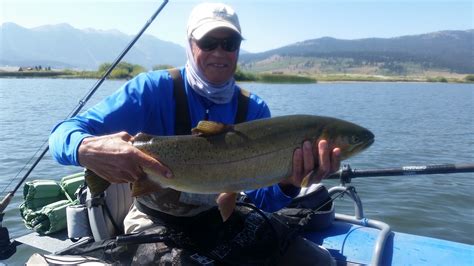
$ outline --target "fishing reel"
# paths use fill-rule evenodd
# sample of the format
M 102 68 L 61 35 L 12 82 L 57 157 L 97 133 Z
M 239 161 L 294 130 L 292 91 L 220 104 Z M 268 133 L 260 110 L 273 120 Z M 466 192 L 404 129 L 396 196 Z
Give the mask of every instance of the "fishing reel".
M 10 239 L 9 232 L 7 228 L 2 226 L 3 219 L 4 213 L 0 213 L 0 260 L 4 260 L 10 258 L 16 251 L 16 247 L 17 245 L 13 242 L 10 241 Z
M 328 179 L 339 179 L 340 181 L 341 186 L 345 186 L 346 184 L 351 183 L 351 180 L 354 176 L 354 171 L 350 166 L 349 164 L 343 164 L 340 168 L 341 169 L 325 178 Z

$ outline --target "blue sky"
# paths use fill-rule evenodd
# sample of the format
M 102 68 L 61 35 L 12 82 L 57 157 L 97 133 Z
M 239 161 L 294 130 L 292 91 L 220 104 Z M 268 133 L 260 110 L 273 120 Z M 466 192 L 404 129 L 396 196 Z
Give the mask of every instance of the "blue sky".
M 224 2 L 234 7 L 239 16 L 246 41 L 242 44 L 242 48 L 251 52 L 261 52 L 300 41 L 327 36 L 343 39 L 354 39 L 372 37 L 393 37 L 431 32 L 442 30 L 464 30 L 474 28 L 473 1 L 439 0 L 400 0 L 396 1 L 386 0 L 298 0 L 294 1 L 244 0 L 229 0 Z M 0 0 L 0 23 L 13 22 L 28 28 L 49 24 L 68 23 L 79 29 L 90 28 L 103 30 L 116 29 L 125 33 L 134 35 L 138 32 L 161 2 L 160 0 L 15 0 Z M 193 6 L 200 1 L 194 0 L 169 0 L 169 3 L 146 32 L 161 39 L 184 45 L 187 18 Z

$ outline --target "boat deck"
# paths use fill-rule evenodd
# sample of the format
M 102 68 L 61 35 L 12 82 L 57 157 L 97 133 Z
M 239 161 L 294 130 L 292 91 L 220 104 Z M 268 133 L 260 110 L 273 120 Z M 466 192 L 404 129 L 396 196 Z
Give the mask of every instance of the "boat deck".
M 382 257 L 382 265 L 474 265 L 474 245 L 460 243 L 427 237 L 396 232 L 393 232 L 387 240 Z M 372 260 L 373 252 L 377 237 L 380 231 L 378 229 L 352 224 L 342 221 L 336 220 L 331 227 L 325 230 L 312 232 L 307 232 L 304 236 L 312 241 L 327 248 L 340 265 L 365 264 L 370 265 Z M 34 232 L 18 238 L 15 240 L 17 241 L 45 251 L 49 253 L 54 253 L 63 249 L 73 244 L 71 240 L 67 239 L 66 231 L 49 236 L 42 236 Z
M 474 245 L 460 243 L 427 237 L 396 232 L 392 233 L 387 240 L 382 257 L 382 265 L 474 265 Z M 351 224 L 340 221 L 334 221 L 333 225 L 326 230 L 317 232 L 309 232 L 305 236 L 312 241 L 327 248 L 333 256 L 339 262 L 351 262 L 370 265 L 372 260 L 373 250 L 379 231 L 378 229 Z

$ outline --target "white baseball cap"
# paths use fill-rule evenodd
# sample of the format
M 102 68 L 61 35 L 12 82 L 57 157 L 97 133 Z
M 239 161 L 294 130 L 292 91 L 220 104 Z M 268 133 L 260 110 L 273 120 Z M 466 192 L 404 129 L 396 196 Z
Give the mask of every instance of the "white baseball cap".
M 237 14 L 235 12 L 230 6 L 220 3 L 203 3 L 196 6 L 192 11 L 189 18 L 187 28 L 187 34 L 188 38 L 192 37 L 197 40 L 199 40 L 205 35 L 209 32 L 215 29 L 220 28 L 228 28 L 232 30 L 241 35 L 241 30 Z

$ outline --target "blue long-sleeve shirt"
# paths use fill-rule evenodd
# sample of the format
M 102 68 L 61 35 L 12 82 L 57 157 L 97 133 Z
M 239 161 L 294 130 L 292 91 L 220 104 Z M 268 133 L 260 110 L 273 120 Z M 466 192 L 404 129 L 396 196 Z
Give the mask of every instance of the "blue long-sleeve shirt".
M 125 131 L 132 135 L 141 132 L 154 135 L 174 135 L 175 123 L 175 101 L 173 93 L 173 81 L 167 71 L 155 71 L 141 74 L 126 83 L 114 93 L 83 113 L 60 123 L 54 127 L 49 139 L 50 152 L 57 161 L 62 164 L 79 166 L 78 155 L 78 149 L 83 139 L 90 136 L 105 135 Z M 237 101 L 240 89 L 236 88 L 233 99 L 228 104 L 214 104 L 199 95 L 185 82 L 185 89 L 187 97 L 191 123 L 194 128 L 200 120 L 204 120 L 207 114 L 208 120 L 229 124 L 233 124 L 237 108 Z M 273 186 L 246 192 L 247 196 L 260 208 L 269 212 L 278 210 L 286 206 L 299 191 L 295 189 L 288 195 L 284 194 L 277 184 Z M 270 117 L 270 110 L 264 101 L 255 94 L 251 94 L 247 114 L 246 121 Z M 184 81 L 186 76 L 185 69 L 180 68 Z

